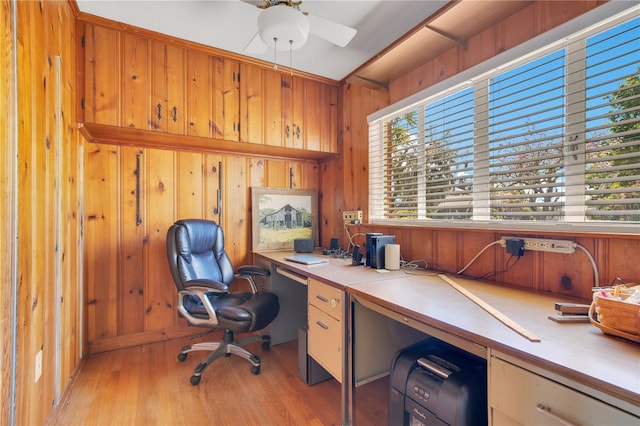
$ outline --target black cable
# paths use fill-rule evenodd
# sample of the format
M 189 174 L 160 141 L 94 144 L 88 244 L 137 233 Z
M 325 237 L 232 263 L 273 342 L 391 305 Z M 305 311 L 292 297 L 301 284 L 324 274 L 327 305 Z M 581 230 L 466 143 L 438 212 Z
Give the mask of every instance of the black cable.
M 509 271 L 517 264 L 522 256 L 517 256 L 511 255 L 507 261 L 504 269 L 499 271 L 491 271 L 479 276 L 468 276 L 466 277 L 474 280 L 487 279 L 492 278 L 498 275 L 500 275 Z M 513 264 L 509 265 L 513 258 L 517 258 Z

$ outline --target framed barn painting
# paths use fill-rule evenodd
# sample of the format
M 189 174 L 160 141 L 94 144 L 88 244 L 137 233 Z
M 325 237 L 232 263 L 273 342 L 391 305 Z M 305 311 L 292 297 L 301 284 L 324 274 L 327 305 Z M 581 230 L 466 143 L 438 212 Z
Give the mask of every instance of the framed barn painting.
M 293 243 L 295 239 L 313 239 L 315 248 L 317 244 L 317 224 L 318 220 L 317 205 L 317 191 L 313 190 L 266 188 L 252 187 L 251 191 L 252 199 L 252 247 L 253 251 L 293 250 Z

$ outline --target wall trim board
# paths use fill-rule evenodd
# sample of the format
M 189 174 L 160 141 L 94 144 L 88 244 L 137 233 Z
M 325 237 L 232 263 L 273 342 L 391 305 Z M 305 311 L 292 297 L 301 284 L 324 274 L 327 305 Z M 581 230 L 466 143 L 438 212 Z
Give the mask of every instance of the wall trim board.
M 178 151 L 212 152 L 228 153 L 237 155 L 256 156 L 289 160 L 293 159 L 318 161 L 336 157 L 339 154 L 259 144 L 248 143 L 188 135 L 181 135 L 93 123 L 79 123 L 79 131 L 89 142 L 150 148 L 168 149 Z
M 89 350 L 90 354 L 94 354 L 114 350 L 145 344 L 159 342 L 172 339 L 189 336 L 195 337 L 209 333 L 205 328 L 189 326 L 178 326 L 159 330 L 136 333 L 120 336 L 109 337 L 89 342 Z M 211 340 L 216 340 L 213 336 Z

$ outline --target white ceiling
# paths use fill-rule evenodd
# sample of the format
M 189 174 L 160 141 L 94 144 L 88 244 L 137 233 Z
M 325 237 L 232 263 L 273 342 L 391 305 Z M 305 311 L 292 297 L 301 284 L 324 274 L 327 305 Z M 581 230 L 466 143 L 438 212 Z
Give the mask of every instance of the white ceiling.
M 292 65 L 294 69 L 340 81 L 446 4 L 448 0 L 351 0 L 341 1 L 319 0 L 304 0 L 301 6 L 302 11 L 357 29 L 357 34 L 346 47 L 340 48 L 310 33 L 306 44 L 292 53 Z M 241 0 L 136 0 L 130 1 L 108 0 L 76 0 L 80 11 L 138 27 L 270 62 L 274 61 L 275 49 L 269 48 L 265 54 L 248 54 L 243 50 L 257 32 L 257 19 L 260 9 Z M 278 50 L 277 63 L 287 68 L 290 64 L 289 52 Z

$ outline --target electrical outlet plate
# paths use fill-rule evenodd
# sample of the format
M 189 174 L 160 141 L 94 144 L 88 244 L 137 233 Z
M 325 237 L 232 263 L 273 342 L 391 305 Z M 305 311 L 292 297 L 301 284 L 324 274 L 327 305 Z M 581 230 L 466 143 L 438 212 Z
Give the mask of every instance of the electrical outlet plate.
M 529 250 L 534 251 L 542 251 L 555 253 L 570 254 L 575 253 L 575 243 L 570 240 L 547 239 L 541 238 L 513 237 L 501 237 L 501 245 L 506 246 L 506 241 L 508 240 L 515 239 L 524 240 L 524 247 L 525 251 Z
M 359 211 L 343 211 L 343 222 L 346 223 L 351 223 L 355 221 L 363 222 L 362 221 L 363 215 L 362 211 L 358 210 Z

